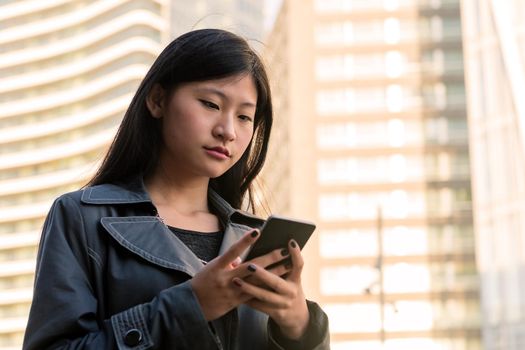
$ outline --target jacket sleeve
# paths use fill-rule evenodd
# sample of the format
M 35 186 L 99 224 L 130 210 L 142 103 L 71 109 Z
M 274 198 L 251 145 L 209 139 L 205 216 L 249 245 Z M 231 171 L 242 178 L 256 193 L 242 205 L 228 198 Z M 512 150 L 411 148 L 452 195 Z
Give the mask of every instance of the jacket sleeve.
M 303 337 L 297 340 L 292 340 L 287 338 L 281 333 L 278 325 L 270 318 L 268 322 L 269 348 L 272 350 L 329 350 L 330 346 L 329 327 L 327 315 L 323 311 L 318 304 L 307 300 L 307 304 L 310 316 L 309 323 Z
M 193 349 L 197 338 L 201 348 L 217 348 L 217 339 L 202 314 L 200 307 L 188 281 L 164 290 L 149 302 L 135 306 L 101 321 L 97 313 L 101 307 L 94 292 L 91 268 L 89 262 L 93 255 L 88 246 L 82 218 L 77 201 L 68 197 L 60 197 L 53 205 L 45 221 L 37 259 L 33 300 L 25 335 L 23 349 L 28 350 L 61 349 L 102 349 L 137 350 L 171 348 Z

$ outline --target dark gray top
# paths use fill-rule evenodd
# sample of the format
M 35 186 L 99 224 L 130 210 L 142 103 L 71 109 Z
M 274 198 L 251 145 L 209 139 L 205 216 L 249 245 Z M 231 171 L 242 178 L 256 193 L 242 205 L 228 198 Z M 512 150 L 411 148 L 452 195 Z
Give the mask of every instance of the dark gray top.
M 168 226 L 171 231 L 200 259 L 206 263 L 218 256 L 224 235 L 224 231 L 212 232 L 207 233 L 182 229 L 170 226 Z

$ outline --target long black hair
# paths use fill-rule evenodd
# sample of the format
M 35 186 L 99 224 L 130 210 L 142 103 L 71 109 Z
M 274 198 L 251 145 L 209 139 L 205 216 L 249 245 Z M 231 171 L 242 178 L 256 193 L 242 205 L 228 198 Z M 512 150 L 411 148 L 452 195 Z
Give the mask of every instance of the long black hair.
M 254 123 L 254 135 L 247 149 L 238 162 L 221 176 L 210 180 L 210 187 L 213 189 L 235 208 L 240 208 L 247 192 L 249 205 L 254 211 L 254 196 L 251 184 L 262 168 L 266 157 L 273 117 L 270 87 L 265 69 L 259 56 L 249 45 L 246 40 L 230 32 L 217 29 L 203 29 L 189 32 L 175 39 L 164 49 L 155 61 L 141 83 L 126 112 L 115 137 L 100 167 L 88 185 L 122 182 L 137 176 L 147 177 L 156 168 L 163 145 L 160 120 L 151 116 L 146 104 L 146 100 L 152 88 L 158 83 L 169 94 L 181 83 L 196 81 L 212 80 L 240 74 L 250 74 L 255 82 L 257 93 L 257 99 Z

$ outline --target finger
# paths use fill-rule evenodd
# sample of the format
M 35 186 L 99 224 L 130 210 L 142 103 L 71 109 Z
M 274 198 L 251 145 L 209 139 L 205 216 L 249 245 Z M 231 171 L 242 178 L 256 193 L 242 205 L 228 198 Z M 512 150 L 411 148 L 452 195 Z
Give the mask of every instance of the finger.
M 238 256 L 232 263 L 231 261 L 231 266 L 232 268 L 236 268 L 238 266 L 242 263 L 242 259 Z
M 291 264 L 289 258 L 289 252 L 287 248 L 285 249 L 277 249 L 269 253 L 238 265 L 235 273 L 236 277 L 245 278 L 252 274 L 249 268 L 250 265 L 260 266 L 265 268 L 269 266 L 273 266 L 270 270 L 275 274 L 279 276 L 291 270 Z M 281 269 L 277 270 L 274 269 L 280 266 L 286 266 L 284 272 L 281 267 Z M 282 261 L 287 260 L 289 261 Z
M 258 257 L 251 260 L 248 262 L 256 264 L 258 266 L 266 267 L 283 260 L 284 259 L 289 256 L 289 252 L 287 248 L 283 248 L 279 249 L 276 249 L 269 253 Z
M 236 242 L 221 256 L 217 260 L 219 264 L 226 267 L 231 265 L 245 251 L 256 241 L 259 236 L 259 231 L 255 229 L 254 230 L 247 232 Z
M 258 300 L 266 305 L 279 308 L 283 308 L 289 306 L 289 297 L 286 297 L 275 292 L 246 282 L 239 278 L 234 278 L 233 281 L 236 287 L 241 290 L 243 294 L 248 295 L 257 300 Z
M 270 289 L 280 294 L 289 296 L 293 294 L 293 290 L 287 281 L 280 277 L 254 264 L 248 264 L 247 270 L 251 275 L 248 277 L 254 282 L 249 285 L 256 286 L 260 286 L 262 289 L 266 290 Z M 246 279 L 243 280 L 246 282 Z M 238 276 L 235 278 L 239 278 Z
M 288 274 L 292 269 L 292 265 L 290 261 L 286 261 L 288 262 L 283 262 L 283 263 L 276 266 L 270 269 L 267 269 L 267 271 L 274 274 L 274 275 L 282 277 Z
M 300 248 L 296 241 L 292 239 L 289 243 L 289 248 L 292 266 L 292 269 L 287 279 L 291 281 L 298 282 L 301 280 L 301 275 L 304 265 L 304 261 L 301 253 Z
M 253 299 L 253 296 L 252 296 L 248 294 L 244 293 L 240 287 L 240 285 L 237 281 L 233 280 L 234 288 L 236 289 L 238 301 L 238 305 L 247 303 Z
M 272 316 L 276 309 L 281 309 L 283 307 L 280 307 L 276 308 L 275 306 L 271 305 L 269 305 L 266 303 L 254 298 L 253 298 L 248 301 L 244 303 L 254 309 L 264 313 L 270 316 Z
M 292 267 L 291 263 L 287 262 L 279 265 L 271 269 L 268 269 L 267 271 L 286 280 L 290 271 L 291 271 Z M 260 281 L 260 279 L 256 276 L 251 275 L 251 272 L 248 272 L 250 275 L 243 277 L 244 278 L 242 279 L 248 283 L 268 289 L 268 287 L 264 285 L 264 282 Z

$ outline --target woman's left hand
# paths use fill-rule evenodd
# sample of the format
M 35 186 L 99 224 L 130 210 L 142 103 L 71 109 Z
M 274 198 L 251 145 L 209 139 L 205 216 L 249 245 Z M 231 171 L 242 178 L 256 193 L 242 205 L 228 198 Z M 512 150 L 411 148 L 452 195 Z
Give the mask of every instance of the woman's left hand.
M 283 278 L 265 269 L 254 264 L 250 264 L 246 276 L 252 276 L 249 278 L 257 280 L 257 285 L 237 277 L 233 279 L 233 283 L 237 285 L 244 293 L 253 297 L 246 304 L 270 316 L 279 326 L 282 334 L 291 339 L 299 339 L 304 333 L 307 327 L 309 320 L 309 313 L 306 302 L 301 283 L 301 275 L 304 263 L 299 246 L 293 239 L 289 243 L 289 249 L 292 267 L 286 278 Z

